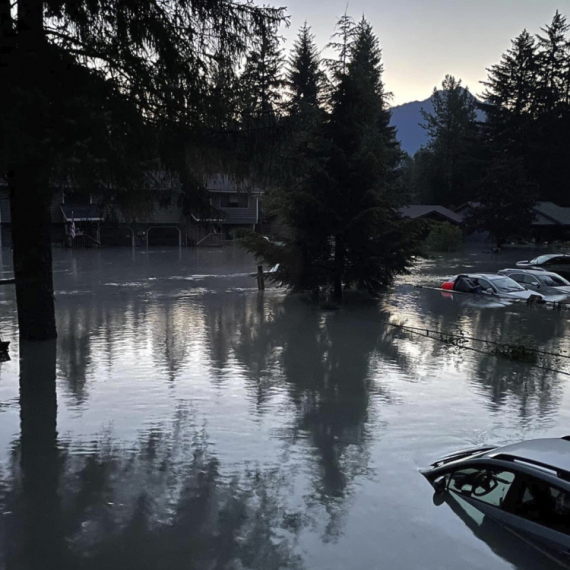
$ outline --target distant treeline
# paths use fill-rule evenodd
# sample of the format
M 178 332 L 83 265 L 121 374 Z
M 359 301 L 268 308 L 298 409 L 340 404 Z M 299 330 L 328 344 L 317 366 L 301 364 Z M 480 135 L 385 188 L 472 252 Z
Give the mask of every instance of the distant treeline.
M 547 200 L 562 206 L 570 206 L 569 180 L 570 176 L 570 26 L 563 15 L 556 11 L 551 23 L 534 36 L 525 30 L 511 42 L 511 46 L 502 56 L 499 62 L 489 68 L 483 92 L 477 100 L 455 78 L 447 76 L 440 91 L 434 90 L 434 113 L 423 113 L 423 125 L 428 131 L 428 143 L 404 163 L 405 185 L 410 200 L 417 203 L 431 203 L 454 207 L 471 200 L 496 204 L 499 200 L 510 207 L 526 210 L 533 200 Z M 477 120 L 477 108 L 484 112 L 485 121 Z

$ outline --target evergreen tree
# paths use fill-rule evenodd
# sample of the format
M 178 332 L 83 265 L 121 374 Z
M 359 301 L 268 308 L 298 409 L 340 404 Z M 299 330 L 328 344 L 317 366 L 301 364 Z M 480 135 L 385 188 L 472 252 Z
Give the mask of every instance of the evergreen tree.
M 551 24 L 542 29 L 543 35 L 538 34 L 539 66 L 539 73 L 537 89 L 538 109 L 539 113 L 551 113 L 561 104 L 566 103 L 567 91 L 568 67 L 570 60 L 570 43 L 566 36 L 570 28 L 565 17 L 557 11 L 554 16 Z
M 473 229 L 483 229 L 488 231 L 495 240 L 497 247 L 501 247 L 509 237 L 523 235 L 531 226 L 534 215 L 532 210 L 536 200 L 536 185 L 528 179 L 521 160 L 517 161 L 510 158 L 499 158 L 489 165 L 484 176 L 479 183 L 477 193 L 477 202 L 475 202 L 467 220 L 467 225 Z
M 298 36 L 293 45 L 293 50 L 289 57 L 286 82 L 289 93 L 288 111 L 291 116 L 312 108 L 318 108 L 322 102 L 324 85 L 326 77 L 321 68 L 320 58 L 311 29 L 306 22 L 299 31 Z
M 421 111 L 424 122 L 421 126 L 427 131 L 428 137 L 427 150 L 433 154 L 431 160 L 433 179 L 431 196 L 435 203 L 446 205 L 458 204 L 468 200 L 466 188 L 470 181 L 469 156 L 476 134 L 476 101 L 467 88 L 462 87 L 461 80 L 457 80 L 452 76 L 446 74 L 441 90 L 434 89 L 432 97 L 433 113 L 429 113 L 422 109 Z
M 570 127 L 570 108 L 565 102 L 567 95 L 567 71 L 570 60 L 567 35 L 568 26 L 564 17 L 557 12 L 551 24 L 543 29 L 543 34 L 536 39 L 525 31 L 512 41 L 512 46 L 503 56 L 500 63 L 490 67 L 482 106 L 488 118 L 483 127 L 483 142 L 490 161 L 507 156 L 514 160 L 520 160 L 529 178 L 538 184 L 538 192 L 541 199 L 550 200 L 560 205 L 570 205 L 566 182 L 570 176 L 570 164 L 566 157 L 570 154 L 570 140 L 567 134 Z
M 283 59 L 279 46 L 279 38 L 274 35 L 266 35 L 249 51 L 241 78 L 243 106 L 242 117 L 246 128 L 256 123 L 264 123 L 269 124 L 275 122 L 280 112 L 282 93 L 282 89 L 284 82 L 282 75 Z
M 381 52 L 370 24 L 364 19 L 356 25 L 345 15 L 340 22 L 339 58 L 333 68 L 334 88 L 327 103 L 328 113 L 320 126 L 306 139 L 300 171 L 287 192 L 282 192 L 279 207 L 290 227 L 292 236 L 281 245 L 271 244 L 261 238 L 248 239 L 246 246 L 269 263 L 279 263 L 277 279 L 295 289 L 323 290 L 332 293 L 338 302 L 342 299 L 344 288 L 353 286 L 374 293 L 391 283 L 396 274 L 407 270 L 415 245 L 413 224 L 403 221 L 397 212 L 398 203 L 394 191 L 397 176 L 396 168 L 403 156 L 395 137 L 395 129 L 389 126 L 390 116 L 382 76 Z M 297 254 L 303 245 L 307 256 Z

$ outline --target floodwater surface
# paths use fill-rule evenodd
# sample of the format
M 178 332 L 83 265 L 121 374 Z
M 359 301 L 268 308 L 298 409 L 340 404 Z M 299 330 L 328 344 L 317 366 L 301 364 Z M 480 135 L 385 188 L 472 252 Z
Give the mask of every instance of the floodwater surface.
M 496 255 L 471 253 L 424 261 L 377 301 L 352 298 L 341 311 L 323 311 L 275 286 L 258 293 L 254 280 L 255 261 L 235 247 L 215 249 L 182 249 L 53 251 L 58 341 L 18 346 L 14 286 L 0 286 L 0 335 L 11 342 L 10 361 L 0 363 L 0 569 L 228 570 L 513 569 L 560 568 L 553 560 L 472 509 L 434 501 L 432 488 L 418 471 L 442 455 L 469 446 L 512 443 L 522 439 L 570 434 L 569 312 L 451 294 L 427 288 L 460 271 L 496 270 L 528 257 L 527 252 Z M 550 353 L 531 365 L 493 355 L 494 345 L 469 339 L 534 343 Z M 0 278 L 10 276 L 10 252 L 4 248 L 0 262 Z

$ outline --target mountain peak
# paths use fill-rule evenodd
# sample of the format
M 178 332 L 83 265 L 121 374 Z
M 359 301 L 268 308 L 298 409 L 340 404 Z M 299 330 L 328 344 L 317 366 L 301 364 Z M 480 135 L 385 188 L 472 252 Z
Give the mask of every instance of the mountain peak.
M 422 101 L 413 101 L 396 106 L 391 109 L 392 114 L 391 123 L 397 130 L 397 137 L 401 144 L 402 150 L 413 156 L 420 148 L 427 143 L 427 132 L 419 124 L 423 122 L 423 118 L 420 112 L 422 108 L 429 113 L 433 112 L 433 95 Z M 482 114 L 479 110 L 477 113 L 480 120 L 482 120 Z

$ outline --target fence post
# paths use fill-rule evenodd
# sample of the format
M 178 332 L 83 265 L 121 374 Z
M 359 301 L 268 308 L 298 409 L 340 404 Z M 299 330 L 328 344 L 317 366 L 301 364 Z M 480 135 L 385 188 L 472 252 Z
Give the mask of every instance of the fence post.
M 263 290 L 265 289 L 264 278 L 263 266 L 262 265 L 258 265 L 257 270 L 258 268 L 257 275 L 257 280 L 258 288 L 259 290 Z

